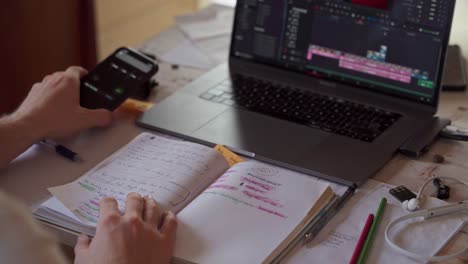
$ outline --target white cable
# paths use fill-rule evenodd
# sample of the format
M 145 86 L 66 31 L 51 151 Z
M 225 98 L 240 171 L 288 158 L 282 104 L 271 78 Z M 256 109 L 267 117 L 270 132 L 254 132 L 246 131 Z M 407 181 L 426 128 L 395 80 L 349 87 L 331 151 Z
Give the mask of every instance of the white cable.
M 438 210 L 443 207 L 438 207 L 428 210 L 424 210 L 414 213 L 409 214 L 401 217 L 395 220 L 388 225 L 385 231 L 385 239 L 391 248 L 396 251 L 411 258 L 418 260 L 427 261 L 433 261 L 440 262 L 449 260 L 463 255 L 468 252 L 468 247 L 454 253 L 448 255 L 440 256 L 425 256 L 414 253 L 406 250 L 393 243 L 389 237 L 389 232 L 392 227 L 401 222 L 409 219 L 421 217 L 425 219 L 435 210 Z M 465 219 L 464 223 L 460 227 L 454 234 L 458 233 L 464 226 L 468 224 L 468 219 Z M 452 205 L 450 206 L 454 207 L 457 205 Z M 446 208 L 449 206 L 442 206 Z M 466 207 L 466 204 L 462 206 Z M 461 208 L 465 210 L 467 208 Z M 468 201 L 463 202 L 467 203 Z
M 435 179 L 444 179 L 451 180 L 463 185 L 468 186 L 468 182 L 466 182 L 450 177 L 441 176 L 439 177 L 432 177 L 429 179 L 421 186 L 415 199 L 416 199 L 418 204 L 416 208 L 417 209 L 421 208 L 419 204 L 423 196 L 423 192 L 427 185 L 433 181 Z
M 468 201 L 464 201 L 456 204 L 447 205 L 430 209 L 420 211 L 403 216 L 395 220 L 388 225 L 385 231 L 385 239 L 386 241 L 392 249 L 402 254 L 417 260 L 442 262 L 468 253 L 468 247 L 455 253 L 443 256 L 425 256 L 414 253 L 404 249 L 393 243 L 389 237 L 389 230 L 399 223 L 409 219 L 421 217 L 425 220 L 431 218 L 454 213 L 466 210 L 468 210 Z M 451 177 L 445 177 L 432 177 L 425 182 L 420 188 L 418 193 L 415 199 L 416 203 L 413 209 L 419 209 L 420 205 L 419 204 L 423 196 L 423 192 L 427 185 L 432 182 L 435 178 L 451 180 L 463 185 L 468 186 L 468 183 Z M 464 226 L 468 224 L 468 219 L 465 219 L 464 223 L 454 234 L 458 233 Z M 408 206 L 409 201 L 405 201 L 403 206 L 408 210 L 410 210 Z M 413 202 L 412 198 L 410 201 Z

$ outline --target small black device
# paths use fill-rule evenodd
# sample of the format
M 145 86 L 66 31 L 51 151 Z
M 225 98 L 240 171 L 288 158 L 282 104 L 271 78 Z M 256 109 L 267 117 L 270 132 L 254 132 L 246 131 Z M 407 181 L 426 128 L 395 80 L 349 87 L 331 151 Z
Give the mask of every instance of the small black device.
M 150 58 L 136 51 L 129 48 L 122 47 L 118 49 L 81 79 L 80 98 L 80 102 L 81 106 L 90 109 L 96 109 L 103 108 L 112 111 L 122 104 L 125 100 L 134 94 L 142 86 L 150 81 L 151 77 L 157 73 L 158 67 L 156 63 Z
M 450 198 L 450 187 L 441 183 L 441 180 L 438 178 L 434 178 L 433 181 L 433 185 L 436 187 L 437 191 L 437 198 L 442 200 L 446 200 Z
M 389 193 L 401 202 L 402 202 L 416 198 L 416 195 L 407 188 L 408 187 L 403 186 L 400 186 L 390 189 Z

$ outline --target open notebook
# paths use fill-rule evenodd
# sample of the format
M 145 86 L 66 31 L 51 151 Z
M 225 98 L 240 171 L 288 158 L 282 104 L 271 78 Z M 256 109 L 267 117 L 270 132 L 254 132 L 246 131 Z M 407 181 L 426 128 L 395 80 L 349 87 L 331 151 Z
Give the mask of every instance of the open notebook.
M 99 215 L 99 202 L 102 197 L 111 196 L 117 199 L 121 211 L 123 211 L 125 198 L 130 191 L 153 197 L 166 209 L 177 213 L 179 223 L 174 262 L 187 263 L 268 263 L 294 239 L 319 210 L 328 204 L 334 196 L 329 184 L 288 171 L 254 162 L 242 162 L 230 167 L 221 154 L 210 148 L 198 144 L 173 140 L 143 132 L 128 144 L 90 171 L 75 181 L 65 185 L 48 189 L 54 195 L 34 213 L 39 219 L 75 231 L 93 234 Z

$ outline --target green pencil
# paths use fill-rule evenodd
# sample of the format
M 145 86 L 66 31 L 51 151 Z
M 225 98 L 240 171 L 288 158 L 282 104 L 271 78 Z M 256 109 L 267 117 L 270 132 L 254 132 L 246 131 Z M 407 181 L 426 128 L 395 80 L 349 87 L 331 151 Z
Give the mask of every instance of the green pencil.
M 363 247 L 357 263 L 360 264 L 364 264 L 365 260 L 369 253 L 371 245 L 375 236 L 376 231 L 382 217 L 384 210 L 386 206 L 387 202 L 386 198 L 382 198 L 375 218 L 370 230 L 367 238 Z

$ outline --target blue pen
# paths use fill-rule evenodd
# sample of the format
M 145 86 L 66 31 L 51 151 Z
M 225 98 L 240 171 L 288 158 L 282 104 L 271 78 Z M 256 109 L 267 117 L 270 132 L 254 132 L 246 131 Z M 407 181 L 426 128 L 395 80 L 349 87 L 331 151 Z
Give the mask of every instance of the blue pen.
M 42 140 L 41 139 L 40 144 L 48 147 L 54 149 L 56 153 L 65 158 L 71 161 L 83 161 L 83 159 L 75 152 L 69 149 L 62 145 L 58 144 L 55 143 L 48 140 Z

